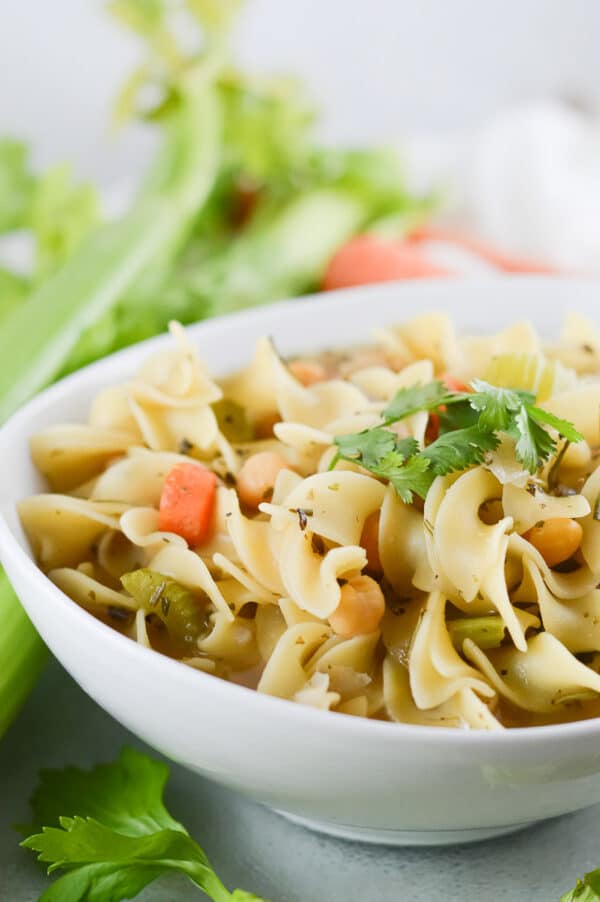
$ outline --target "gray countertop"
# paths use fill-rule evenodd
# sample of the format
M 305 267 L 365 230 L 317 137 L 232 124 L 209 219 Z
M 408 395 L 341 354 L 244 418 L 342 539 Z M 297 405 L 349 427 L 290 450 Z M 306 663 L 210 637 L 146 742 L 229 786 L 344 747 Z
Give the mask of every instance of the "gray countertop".
M 558 902 L 560 894 L 574 885 L 576 877 L 600 864 L 600 806 L 544 824 L 503 839 L 441 849 L 401 849 L 349 843 L 310 833 L 255 804 L 173 765 L 166 801 L 174 816 L 181 820 L 205 849 L 225 884 L 258 892 L 274 902 L 480 902 Z M 31 853 L 19 848 L 11 823 L 28 820 L 27 801 L 41 767 L 86 766 L 114 758 L 123 744 L 142 745 L 90 700 L 57 664 L 52 661 L 17 722 L 0 743 L 0 902 L 34 902 L 49 882 Z M 181 902 L 201 898 L 201 894 L 182 879 L 168 877 L 147 889 L 139 898 L 145 902 Z

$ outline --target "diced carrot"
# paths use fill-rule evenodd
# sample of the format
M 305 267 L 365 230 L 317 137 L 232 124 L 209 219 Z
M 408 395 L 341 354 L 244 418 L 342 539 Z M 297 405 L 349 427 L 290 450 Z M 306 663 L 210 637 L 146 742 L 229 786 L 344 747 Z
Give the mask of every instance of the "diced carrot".
M 557 269 L 540 261 L 509 255 L 478 239 L 454 229 L 435 225 L 425 225 L 411 232 L 408 237 L 408 241 L 416 245 L 431 241 L 448 243 L 461 247 L 482 258 L 492 265 L 503 271 L 510 273 L 557 274 Z
M 173 467 L 166 477 L 161 494 L 159 509 L 159 530 L 172 532 L 181 536 L 192 546 L 200 545 L 208 536 L 210 531 L 215 500 L 217 480 L 215 474 L 201 466 L 189 463 L 181 463 Z
M 425 433 L 425 444 L 428 445 L 434 442 L 439 436 L 439 415 L 430 412 Z
M 444 373 L 438 377 L 439 379 L 450 392 L 471 392 L 472 390 L 467 384 L 448 373 Z
M 323 290 L 330 290 L 372 283 L 406 279 L 437 277 L 452 275 L 449 271 L 427 261 L 419 251 L 407 244 L 382 239 L 373 235 L 362 235 L 352 239 L 340 247 L 329 262 L 322 284 Z
M 444 373 L 439 376 L 439 379 L 450 392 L 470 392 L 473 390 L 465 383 L 448 373 Z M 425 443 L 430 444 L 439 437 L 440 420 L 438 414 L 434 413 L 430 413 L 425 434 Z M 441 405 L 439 409 L 441 413 L 446 411 L 446 405 Z

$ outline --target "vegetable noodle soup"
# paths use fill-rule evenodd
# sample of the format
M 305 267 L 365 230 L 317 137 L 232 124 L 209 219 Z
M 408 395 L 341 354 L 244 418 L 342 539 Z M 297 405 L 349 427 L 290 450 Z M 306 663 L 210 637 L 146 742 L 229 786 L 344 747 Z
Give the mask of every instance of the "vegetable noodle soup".
M 521 321 L 492 336 L 459 336 L 447 316 L 429 313 L 398 326 L 375 331 L 371 346 L 283 360 L 267 337 L 258 341 L 251 364 L 243 371 L 218 381 L 211 378 L 179 325 L 172 325 L 172 349 L 151 356 L 132 381 L 102 391 L 92 402 L 87 424 L 49 427 L 31 438 L 31 455 L 50 490 L 20 502 L 20 518 L 40 567 L 76 603 L 130 639 L 197 669 L 303 705 L 348 715 L 426 725 L 494 730 L 600 716 L 600 338 L 584 318 L 571 314 L 557 343 L 543 344 L 531 324 Z

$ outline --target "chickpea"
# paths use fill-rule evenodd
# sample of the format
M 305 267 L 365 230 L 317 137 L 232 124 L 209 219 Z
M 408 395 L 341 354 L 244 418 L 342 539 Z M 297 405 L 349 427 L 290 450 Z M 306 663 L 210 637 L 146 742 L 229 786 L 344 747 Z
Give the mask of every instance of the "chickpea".
M 367 568 L 371 573 L 380 574 L 383 570 L 379 554 L 378 542 L 379 534 L 380 511 L 375 511 L 367 517 L 364 523 L 359 545 L 360 544 L 365 550 L 367 555 Z
M 582 527 L 577 521 L 570 518 L 551 518 L 533 527 L 522 535 L 529 542 L 540 552 L 549 567 L 553 567 L 571 558 L 580 546 L 583 533 Z
M 289 469 L 290 465 L 284 457 L 276 452 L 265 451 L 249 456 L 241 468 L 237 478 L 237 492 L 242 504 L 250 508 L 257 508 L 261 502 L 270 500 L 277 476 L 282 469 Z
M 328 378 L 327 372 L 324 366 L 317 361 L 305 360 L 300 359 L 289 362 L 289 369 L 295 377 L 303 386 L 308 387 L 316 383 L 324 381 Z
M 337 634 L 345 638 L 349 638 L 370 633 L 378 628 L 385 610 L 385 600 L 379 584 L 369 576 L 360 575 L 351 579 L 342 586 L 340 601 L 337 608 L 329 617 L 330 625 Z
M 479 509 L 479 518 L 487 525 L 493 525 L 499 522 L 503 516 L 503 509 L 501 499 L 488 499 L 482 503 Z

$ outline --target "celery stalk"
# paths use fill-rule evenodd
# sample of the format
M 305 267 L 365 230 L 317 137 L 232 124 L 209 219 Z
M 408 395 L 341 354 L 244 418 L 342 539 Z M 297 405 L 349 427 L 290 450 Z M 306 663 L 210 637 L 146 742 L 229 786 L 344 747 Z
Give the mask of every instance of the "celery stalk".
M 0 660 L 2 664 L 0 671 L 0 736 L 4 733 L 23 703 L 37 679 L 45 662 L 47 655 L 46 647 L 35 630 L 13 592 L 5 574 L 0 569 Z
M 499 615 L 489 615 L 487 616 L 460 618 L 448 621 L 447 626 L 450 637 L 455 648 L 460 652 L 465 639 L 470 638 L 482 649 L 490 649 L 499 647 L 503 641 L 505 630 L 505 623 Z
M 118 221 L 103 226 L 94 231 L 75 254 L 49 279 L 13 310 L 0 331 L 0 423 L 55 376 L 83 330 L 114 305 L 128 288 L 158 259 L 168 259 L 176 253 L 185 237 L 193 219 L 212 188 L 219 167 L 220 123 L 218 97 L 209 85 L 199 96 L 184 99 L 168 126 L 165 144 L 157 162 L 160 177 L 151 179 L 130 212 Z

